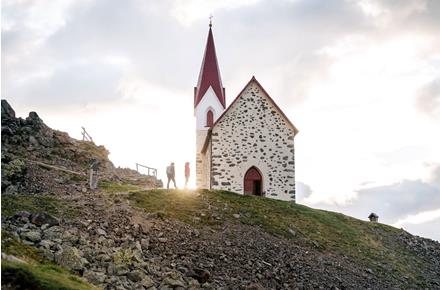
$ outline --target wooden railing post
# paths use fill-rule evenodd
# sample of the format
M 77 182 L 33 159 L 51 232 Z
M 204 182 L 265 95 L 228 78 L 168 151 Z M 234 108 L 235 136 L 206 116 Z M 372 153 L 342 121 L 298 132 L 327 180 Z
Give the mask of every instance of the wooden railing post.
M 92 138 L 88 133 L 84 127 L 81 127 L 83 131 L 81 133 L 83 137 L 82 141 L 89 141 L 93 143 L 93 139 Z
M 147 169 L 147 175 L 149 176 L 153 176 L 157 178 L 157 169 L 155 168 L 150 167 L 137 163 L 136 164 L 136 171 L 139 172 L 139 167 L 142 167 Z

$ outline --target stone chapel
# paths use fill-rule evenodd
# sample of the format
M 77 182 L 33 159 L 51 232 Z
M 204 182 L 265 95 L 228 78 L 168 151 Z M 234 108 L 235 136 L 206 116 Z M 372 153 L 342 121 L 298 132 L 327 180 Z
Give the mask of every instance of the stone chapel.
M 216 54 L 211 24 L 210 23 L 206 46 L 197 85 L 194 89 L 194 112 L 196 119 L 196 182 L 197 188 L 222 189 L 244 194 L 262 196 L 282 200 L 295 201 L 295 178 L 294 139 L 298 131 L 292 123 L 256 79 L 253 76 L 243 89 L 227 108 L 225 92 L 222 82 Z

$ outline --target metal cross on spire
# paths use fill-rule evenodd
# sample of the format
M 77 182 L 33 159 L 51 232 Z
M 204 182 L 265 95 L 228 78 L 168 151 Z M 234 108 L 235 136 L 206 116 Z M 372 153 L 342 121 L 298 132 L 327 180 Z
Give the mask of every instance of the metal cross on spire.
M 209 27 L 212 27 L 212 20 L 213 16 L 211 13 L 209 17 L 210 22 L 209 23 Z

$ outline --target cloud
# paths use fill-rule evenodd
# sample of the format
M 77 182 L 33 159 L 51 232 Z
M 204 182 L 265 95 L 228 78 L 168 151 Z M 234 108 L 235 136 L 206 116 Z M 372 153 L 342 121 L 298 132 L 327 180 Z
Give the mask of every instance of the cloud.
M 437 218 L 427 222 L 419 224 L 414 224 L 410 223 L 403 225 L 404 229 L 412 233 L 423 237 L 427 237 L 436 240 L 440 242 L 440 231 L 438 230 L 440 227 L 440 218 Z
M 323 206 L 329 208 L 339 209 L 356 217 L 361 218 L 366 218 L 370 212 L 374 212 L 378 214 L 385 223 L 392 223 L 411 214 L 417 214 L 421 212 L 435 209 L 440 206 L 440 189 L 432 184 L 424 182 L 420 180 L 405 180 L 390 185 L 367 188 L 358 191 L 356 197 L 346 203 L 346 205 L 340 206 L 339 205 L 317 204 L 317 206 Z
M 423 88 L 421 88 L 416 100 L 416 104 L 418 109 L 422 112 L 432 117 L 436 118 L 440 118 L 440 77 L 426 84 Z
M 440 208 L 432 210 L 426 211 L 425 211 L 412 215 L 408 215 L 406 218 L 400 219 L 396 222 L 392 226 L 399 227 L 400 227 L 405 224 L 416 224 L 414 225 L 430 222 L 436 220 L 440 220 Z
M 268 11 L 266 1 L 221 2 L 217 1 L 204 2 L 202 11 L 191 13 L 190 24 L 181 25 L 183 15 L 189 14 L 188 9 L 183 9 L 182 1 L 125 1 L 122 6 L 121 1 L 71 1 L 65 0 L 56 5 L 50 1 L 18 3 L 8 2 L 4 7 L 6 25 L 2 30 L 3 44 L 2 59 L 5 64 L 2 68 L 2 78 L 5 94 L 24 101 L 35 99 L 35 94 L 44 99 L 54 99 L 54 104 L 63 106 L 75 100 L 65 97 L 65 102 L 57 102 L 61 95 L 50 93 L 59 89 L 58 84 L 63 76 L 67 85 L 81 69 L 95 71 L 102 69 L 104 73 L 96 86 L 108 81 L 119 82 L 131 77 L 142 78 L 170 90 L 177 90 L 189 95 L 197 77 L 204 47 L 208 20 L 205 12 L 211 8 L 216 12 L 214 28 L 220 64 L 229 94 L 235 95 L 252 74 L 258 75 L 278 98 L 290 102 L 297 102 L 306 98 L 307 92 L 313 81 L 325 75 L 325 68 L 329 60 L 327 56 L 316 54 L 317 48 L 327 44 L 335 38 L 363 26 L 362 15 L 358 7 L 337 1 L 272 2 Z M 102 90 L 90 88 L 91 84 L 74 78 L 69 93 L 94 102 L 103 101 L 99 93 L 95 98 L 90 92 Z M 103 57 L 118 57 L 130 60 L 131 66 L 122 68 L 114 67 L 110 69 L 113 74 L 111 80 L 107 74 L 107 67 L 98 64 Z M 21 86 L 34 87 L 33 81 L 23 82 L 38 75 L 38 87 L 32 95 Z M 192 1 L 186 7 L 197 6 L 198 1 Z M 111 99 L 116 92 L 108 94 Z M 320 37 L 306 37 L 314 34 Z M 53 74 L 60 74 L 54 80 Z M 76 64 L 82 62 L 81 68 Z
M 322 53 L 322 48 L 338 45 L 338 40 L 359 35 L 371 40 L 380 36 L 374 23 L 379 16 L 371 17 L 362 6 L 377 6 L 382 12 L 379 17 L 389 19 L 390 26 L 397 27 L 397 22 L 416 17 L 421 13 L 430 13 L 431 2 L 420 6 L 410 2 L 397 8 L 374 1 L 281 1 L 271 2 L 251 0 L 233 1 L 125 1 L 82 0 L 78 1 L 64 0 L 60 1 L 33 1 L 7 2 L 3 4 L 4 16 L 2 32 L 3 44 L 2 59 L 5 64 L 2 68 L 2 78 L 5 94 L 24 100 L 36 99 L 19 87 L 34 85 L 17 81 L 32 75 L 38 75 L 39 85 L 46 88 L 35 91 L 42 94 L 52 85 L 54 91 L 58 88 L 52 77 L 41 77 L 51 73 L 62 72 L 66 82 L 78 72 L 77 62 L 85 61 L 83 69 L 97 70 L 101 57 L 118 57 L 130 60 L 131 67 L 112 67 L 112 82 L 121 82 L 131 77 L 141 78 L 170 90 L 177 90 L 184 94 L 190 94 L 197 77 L 206 34 L 209 13 L 215 13 L 214 30 L 220 64 L 228 95 L 234 96 L 252 75 L 256 75 L 282 105 L 298 104 L 308 98 L 312 87 L 319 81 L 328 77 L 329 69 L 334 61 L 340 57 Z M 91 92 L 96 90 L 77 80 L 76 86 L 69 86 L 75 96 L 82 96 L 84 86 Z M 86 92 L 87 99 L 96 102 L 103 101 L 101 97 Z M 60 95 L 49 94 L 41 97 L 45 99 L 55 98 L 56 105 Z M 105 72 L 100 82 L 110 81 Z M 117 93 L 108 93 L 110 99 Z M 67 105 L 68 100 L 57 105 Z M 74 64 L 66 66 L 66 61 Z
M 433 183 L 432 184 L 440 189 L 440 163 L 439 165 L 433 164 L 431 164 L 432 170 L 431 175 L 429 179 L 429 182 Z
M 57 24 L 49 23 L 44 37 L 36 30 L 24 25 L 15 24 L 3 30 L 7 49 L 2 51 L 2 71 L 3 91 L 6 96 L 26 102 L 41 98 L 44 106 L 52 99 L 52 105 L 62 108 L 76 104 L 78 99 L 91 102 L 105 102 L 122 96 L 118 91 L 118 84 L 132 78 L 144 79 L 149 83 L 156 83 L 169 90 L 185 88 L 190 92 L 194 80 L 187 72 L 191 59 L 195 58 L 196 52 L 189 49 L 192 42 L 182 34 L 181 29 L 174 19 L 168 14 L 166 5 L 159 2 L 146 3 L 139 1 L 128 1 L 123 4 L 119 1 L 98 1 L 79 1 L 77 5 L 71 5 L 69 10 L 61 12 Z M 33 10 L 35 5 L 25 6 L 6 6 L 7 14 L 15 15 L 20 11 Z M 48 6 L 45 15 L 42 11 L 36 16 L 40 22 L 53 12 Z M 189 33 L 194 39 L 198 33 Z M 32 23 L 39 22 L 33 18 Z M 118 63 L 114 60 L 125 60 Z
M 87 63 L 70 64 L 65 67 L 57 67 L 52 73 L 32 76 L 22 82 L 16 84 L 8 89 L 14 92 L 15 99 L 31 106 L 37 105 L 51 108 L 64 107 L 74 104 L 80 106 L 84 106 L 92 102 L 110 102 L 115 100 L 121 98 L 121 93 L 118 89 L 119 82 L 121 78 L 122 72 L 118 67 L 103 63 Z
M 297 182 L 296 183 L 296 197 L 298 200 L 301 199 L 305 199 L 309 197 L 312 193 L 311 187 L 308 185 L 300 181 L 299 181 Z
M 384 186 L 366 187 L 357 191 L 356 196 L 343 205 L 332 203 L 319 202 L 311 205 L 323 209 L 341 212 L 365 220 L 372 211 L 379 215 L 379 221 L 385 223 L 398 227 L 402 227 L 416 233 L 422 234 L 433 237 L 440 240 L 440 234 L 433 235 L 434 232 L 427 233 L 424 229 L 430 229 L 432 224 L 440 225 L 440 164 L 434 164 L 430 166 L 431 172 L 431 176 L 426 181 L 418 180 L 403 180 L 400 182 Z M 305 198 L 299 202 L 307 202 L 309 201 Z
M 220 9 L 235 9 L 239 7 L 253 5 L 260 0 L 174 0 L 173 5 L 172 12 L 171 12 L 174 17 L 177 18 L 180 23 L 186 26 L 189 26 L 198 20 L 204 19 L 204 20 L 208 19 L 208 15 L 213 12 Z

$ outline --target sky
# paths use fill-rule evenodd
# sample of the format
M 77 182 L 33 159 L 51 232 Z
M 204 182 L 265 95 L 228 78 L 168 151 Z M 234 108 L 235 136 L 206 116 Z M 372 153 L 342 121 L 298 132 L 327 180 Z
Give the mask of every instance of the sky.
M 432 0 L 296 0 L 274 1 L 252 0 L 169 0 L 159 1 L 137 0 L 2 0 L 1 97 L 9 101 L 19 116 L 26 117 L 29 111 L 36 111 L 50 127 L 70 133 L 71 137 L 81 138 L 81 126 L 85 127 L 97 144 L 106 146 L 111 152 L 110 157 L 116 166 L 135 168 L 135 162 L 159 169 L 159 177 L 164 178 L 165 168 L 172 160 L 176 163 L 178 185 L 183 183 L 184 162 L 195 160 L 195 121 L 193 113 L 193 88 L 196 84 L 206 42 L 209 16 L 213 14 L 213 32 L 227 103 L 231 102 L 254 75 L 300 131 L 295 139 L 297 195 L 297 202 L 308 206 L 341 212 L 365 220 L 371 211 L 377 213 L 380 221 L 422 236 L 440 240 L 440 94 L 440 1 Z

